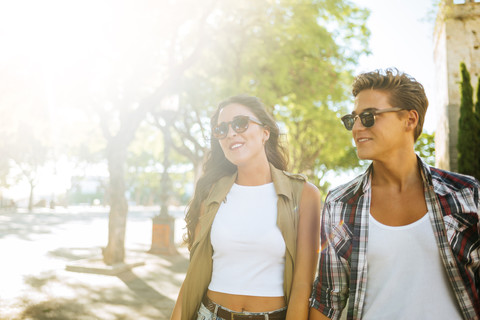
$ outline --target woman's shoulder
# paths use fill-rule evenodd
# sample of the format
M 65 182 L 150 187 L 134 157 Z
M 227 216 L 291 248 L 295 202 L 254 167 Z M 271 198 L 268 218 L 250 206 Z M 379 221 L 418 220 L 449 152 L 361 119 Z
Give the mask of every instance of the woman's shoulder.
M 321 199 L 321 195 L 319 189 L 313 184 L 307 181 L 306 180 L 303 189 L 302 196 L 304 196 L 307 198 L 312 199 L 316 201 Z
M 296 180 L 300 180 L 305 182 L 309 181 L 308 180 L 306 176 L 306 175 L 299 173 L 293 173 L 283 170 L 282 172 L 288 177 Z
M 287 171 L 283 171 L 284 174 L 288 177 L 296 182 L 299 182 L 299 185 L 302 191 L 302 198 L 306 197 L 307 198 L 314 198 L 312 199 L 320 198 L 320 192 L 318 188 L 313 184 L 309 182 L 307 176 L 301 173 L 292 173 Z

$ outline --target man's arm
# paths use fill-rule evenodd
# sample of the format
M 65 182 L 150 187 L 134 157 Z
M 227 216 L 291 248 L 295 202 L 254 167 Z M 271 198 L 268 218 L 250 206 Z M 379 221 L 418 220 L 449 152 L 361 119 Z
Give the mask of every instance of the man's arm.
M 327 196 L 322 212 L 321 218 L 320 255 L 317 277 L 315 281 L 311 297 L 310 310 L 310 319 L 338 319 L 340 316 L 347 302 L 349 289 L 349 274 L 346 273 L 350 268 L 346 259 L 341 253 L 337 251 L 338 244 L 342 243 L 342 249 L 348 251 L 347 247 L 351 246 L 351 241 L 350 237 L 346 231 L 342 216 L 341 211 L 345 209 L 342 204 L 329 201 L 329 196 Z

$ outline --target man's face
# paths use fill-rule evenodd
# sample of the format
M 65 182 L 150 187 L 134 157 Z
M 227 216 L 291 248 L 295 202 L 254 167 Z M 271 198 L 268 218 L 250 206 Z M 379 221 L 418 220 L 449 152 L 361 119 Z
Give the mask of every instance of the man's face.
M 390 157 L 398 156 L 398 152 L 404 149 L 406 133 L 405 128 L 405 120 L 402 114 L 408 112 L 404 110 L 402 111 L 381 113 L 374 116 L 374 124 L 370 127 L 365 127 L 358 117 L 353 125 L 352 132 L 357 149 L 357 156 L 361 159 L 388 161 Z M 365 111 L 379 111 L 396 107 L 391 105 L 388 100 L 389 96 L 387 92 L 378 90 L 372 90 L 368 89 L 360 92 L 355 98 L 353 115 L 359 115 Z

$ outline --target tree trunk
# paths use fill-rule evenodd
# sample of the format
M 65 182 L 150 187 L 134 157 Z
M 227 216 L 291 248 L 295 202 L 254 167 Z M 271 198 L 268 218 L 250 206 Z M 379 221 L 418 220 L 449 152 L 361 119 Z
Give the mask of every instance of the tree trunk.
M 28 212 L 32 212 L 33 210 L 33 198 L 34 188 L 35 186 L 33 181 L 30 181 L 30 190 L 28 206 Z
M 118 139 L 118 136 L 109 140 L 107 148 L 107 153 L 110 178 L 109 189 L 110 198 L 109 200 L 110 206 L 108 236 L 108 242 L 107 246 L 103 251 L 103 256 L 104 262 L 108 265 L 124 262 L 125 252 L 125 243 L 126 223 L 128 208 L 128 204 L 125 195 L 125 190 L 124 171 L 126 159 L 126 150 L 127 146 Z

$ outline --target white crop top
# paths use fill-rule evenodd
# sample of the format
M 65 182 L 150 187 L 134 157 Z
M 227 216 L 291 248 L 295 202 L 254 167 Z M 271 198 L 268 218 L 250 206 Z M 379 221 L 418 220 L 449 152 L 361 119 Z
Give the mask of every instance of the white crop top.
M 285 243 L 282 235 L 276 224 L 277 218 L 277 196 L 273 183 L 257 186 L 243 186 L 234 184 L 228 194 L 225 201 L 221 204 L 212 225 L 211 234 L 211 241 L 213 248 L 213 269 L 211 281 L 208 288 L 213 291 L 232 294 L 269 297 L 284 296 L 283 287 L 285 256 Z

